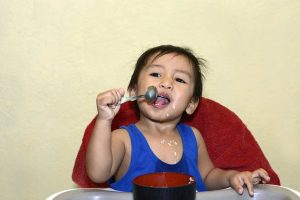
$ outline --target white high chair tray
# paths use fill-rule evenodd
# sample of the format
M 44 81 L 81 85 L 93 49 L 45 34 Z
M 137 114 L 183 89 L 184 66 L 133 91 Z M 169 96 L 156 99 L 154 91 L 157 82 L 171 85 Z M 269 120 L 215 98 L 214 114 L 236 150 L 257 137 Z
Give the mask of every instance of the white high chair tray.
M 196 200 L 222 200 L 226 199 L 235 200 L 280 200 L 300 200 L 300 193 L 291 189 L 285 187 L 273 185 L 266 184 L 264 185 L 256 185 L 254 191 L 254 197 L 249 197 L 248 193 L 245 191 L 243 195 L 239 195 L 231 189 L 217 190 L 216 191 L 200 192 L 196 193 Z M 98 199 L 109 200 L 132 200 L 133 198 L 132 193 L 126 192 L 118 192 L 111 189 L 104 189 L 98 188 L 100 189 L 74 189 L 62 191 L 52 195 L 45 200 L 94 200 Z

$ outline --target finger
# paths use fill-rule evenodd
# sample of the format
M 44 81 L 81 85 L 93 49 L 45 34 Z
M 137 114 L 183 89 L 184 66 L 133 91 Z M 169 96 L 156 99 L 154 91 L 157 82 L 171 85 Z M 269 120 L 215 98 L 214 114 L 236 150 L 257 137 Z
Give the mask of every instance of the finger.
M 113 99 L 113 104 L 115 104 L 119 102 L 120 96 L 118 92 L 119 91 L 115 89 L 111 91 L 111 92 Z
M 110 107 L 115 108 L 117 106 L 121 99 L 121 95 L 119 91 L 119 89 L 114 89 L 110 91 L 110 96 L 112 97 L 110 97 L 112 100 L 109 105 Z
M 262 183 L 266 184 L 266 183 L 270 182 L 271 178 L 268 176 L 266 177 L 264 177 L 262 181 Z
M 107 97 L 106 98 L 107 94 L 103 93 L 100 94 L 99 93 L 96 100 L 97 106 L 107 106 L 112 101 L 111 98 Z
M 123 98 L 125 94 L 125 90 L 123 88 L 119 88 L 117 91 L 118 99 L 118 104 L 116 105 L 119 105 L 119 102 L 122 101 L 122 96 Z
M 123 97 L 125 94 L 125 90 L 123 88 L 119 88 L 118 91 L 120 95 L 120 97 Z
M 244 184 L 246 185 L 249 195 L 252 196 L 254 195 L 253 183 L 252 182 L 251 176 L 248 177 L 248 176 L 244 177 L 243 178 Z
M 253 177 L 252 179 L 252 183 L 255 185 L 260 183 L 262 181 L 260 177 Z
M 259 183 L 261 180 L 264 184 L 265 183 L 270 181 L 270 178 L 267 171 L 261 168 L 262 169 L 259 169 L 253 172 L 252 175 L 253 181 L 253 183 L 255 179 L 255 181 L 259 180 Z
M 260 176 L 258 171 L 254 171 L 252 174 L 252 183 L 254 184 L 258 184 L 261 180 Z
M 266 183 L 270 181 L 270 177 L 267 172 L 268 171 L 263 170 L 260 174 L 260 175 L 262 178 L 264 183 Z
M 112 98 L 102 98 L 104 99 L 99 99 L 97 102 L 97 103 L 98 110 L 106 110 L 107 107 L 112 108 L 113 102 L 114 102 Z
M 112 105 L 114 105 L 116 101 L 114 96 L 115 96 L 113 91 L 106 91 L 108 92 L 100 93 L 97 97 L 97 101 L 96 99 L 97 106 L 98 108 L 105 107 L 107 106 L 112 108 Z
M 242 177 L 238 177 L 234 179 L 231 181 L 231 186 L 238 194 L 242 194 L 244 190 L 243 187 L 244 181 L 240 178 Z
M 119 89 L 114 90 L 114 95 L 116 102 L 122 101 L 121 100 L 121 99 L 125 94 L 125 90 L 123 88 L 119 88 Z

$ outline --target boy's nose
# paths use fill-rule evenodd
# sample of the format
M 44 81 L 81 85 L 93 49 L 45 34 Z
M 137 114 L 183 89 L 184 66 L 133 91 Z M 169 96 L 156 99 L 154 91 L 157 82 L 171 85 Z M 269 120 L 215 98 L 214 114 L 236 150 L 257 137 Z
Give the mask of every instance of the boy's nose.
M 162 80 L 159 86 L 162 88 L 167 89 L 172 89 L 173 88 L 172 81 L 170 79 L 164 78 L 166 79 Z

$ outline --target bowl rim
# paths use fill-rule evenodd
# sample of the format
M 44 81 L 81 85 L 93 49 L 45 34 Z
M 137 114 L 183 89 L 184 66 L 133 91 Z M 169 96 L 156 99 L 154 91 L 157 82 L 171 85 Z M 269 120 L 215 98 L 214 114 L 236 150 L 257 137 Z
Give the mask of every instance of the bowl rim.
M 176 172 L 169 172 L 165 171 L 163 172 L 153 172 L 145 174 L 140 175 L 134 178 L 132 182 L 133 182 L 134 185 L 142 187 L 154 188 L 156 189 L 161 188 L 165 189 L 166 188 L 173 188 L 184 187 L 192 185 L 196 185 L 196 181 L 194 177 L 194 176 L 191 175 L 186 173 Z M 184 176 L 189 177 L 190 179 L 188 183 L 184 183 L 179 185 L 173 186 L 154 186 L 148 185 L 137 183 L 137 180 L 140 178 L 147 176 L 155 175 L 157 174 L 170 174 Z

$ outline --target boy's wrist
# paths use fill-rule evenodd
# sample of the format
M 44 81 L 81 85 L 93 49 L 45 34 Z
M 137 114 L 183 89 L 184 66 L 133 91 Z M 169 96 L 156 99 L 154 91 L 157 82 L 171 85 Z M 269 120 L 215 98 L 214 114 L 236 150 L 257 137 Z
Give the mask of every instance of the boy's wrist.
M 107 126 L 111 127 L 112 123 L 112 119 L 104 119 L 99 117 L 99 114 L 96 119 L 96 127 L 98 125 L 103 126 Z

